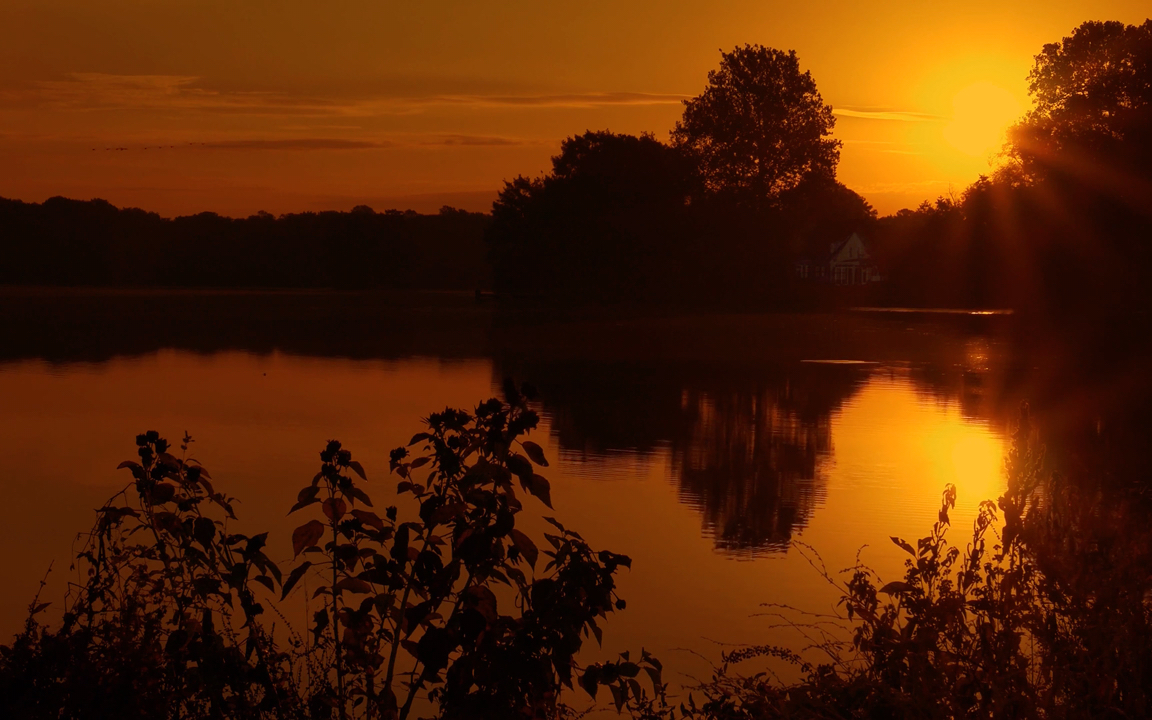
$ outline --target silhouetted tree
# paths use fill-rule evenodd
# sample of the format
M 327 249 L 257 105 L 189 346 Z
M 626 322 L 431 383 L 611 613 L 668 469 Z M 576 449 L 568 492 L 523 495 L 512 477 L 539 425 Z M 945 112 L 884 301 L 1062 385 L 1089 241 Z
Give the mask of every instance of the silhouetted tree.
M 1148 164 L 1152 157 L 1152 19 L 1136 27 L 1118 22 L 1085 22 L 1059 42 L 1044 45 L 1029 76 L 1029 88 L 1036 106 L 1010 133 L 1011 151 L 1029 177 L 1053 168 L 1082 173 L 1088 163 L 1103 163 L 1148 177 Z
M 536 179 L 520 177 L 506 183 L 493 207 L 493 222 L 486 234 L 498 290 L 511 293 L 572 297 L 594 300 L 614 300 L 643 297 L 667 286 L 686 261 L 683 239 L 688 202 L 694 187 L 693 169 L 682 153 L 647 134 L 638 136 L 591 131 L 564 141 L 551 173 Z
M 795 51 L 786 52 L 758 45 L 746 45 L 722 54 L 720 69 L 708 73 L 708 87 L 701 95 L 685 102 L 684 116 L 672 133 L 673 145 L 691 151 L 699 160 L 701 170 L 710 191 L 729 192 L 754 205 L 777 198 L 779 194 L 794 187 L 810 174 L 833 176 L 839 159 L 840 141 L 830 138 L 835 122 L 831 107 L 824 103 L 809 72 L 802 72 Z

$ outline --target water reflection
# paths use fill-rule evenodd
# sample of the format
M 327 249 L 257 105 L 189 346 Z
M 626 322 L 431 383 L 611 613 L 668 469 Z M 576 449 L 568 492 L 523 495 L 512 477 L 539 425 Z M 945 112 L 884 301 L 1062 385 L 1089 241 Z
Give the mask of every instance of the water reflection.
M 762 600 L 803 601 L 815 582 L 783 550 L 798 535 L 848 564 L 860 543 L 886 544 L 890 534 L 914 536 L 931 523 L 942 484 L 957 481 L 966 507 L 1000 492 L 1002 438 L 1026 397 L 1042 422 L 1051 460 L 1099 483 L 1118 482 L 1147 450 L 1146 373 L 1138 358 L 1084 369 L 1073 353 L 1020 348 L 990 319 L 921 320 L 830 316 L 729 316 L 698 318 L 495 318 L 489 308 L 438 296 L 398 301 L 381 296 L 170 296 L 0 298 L 0 423 L 0 482 L 10 501 L 0 515 L 0 541 L 10 545 L 39 534 L 47 539 L 6 567 L 16 591 L 0 596 L 0 615 L 10 627 L 51 558 L 65 559 L 70 539 L 119 480 L 114 471 L 134 433 L 153 426 L 173 436 L 188 428 L 204 461 L 246 500 L 244 520 L 283 539 L 291 530 L 282 516 L 299 478 L 310 476 L 317 443 L 337 435 L 383 475 L 387 450 L 414 432 L 420 415 L 447 404 L 466 406 L 492 391 L 506 375 L 532 381 L 542 391 L 550 456 L 562 458 L 553 477 L 558 510 L 600 544 L 629 552 L 638 559 L 628 598 L 639 614 L 674 601 L 681 607 L 622 631 L 621 647 L 689 646 L 701 635 L 738 641 L 747 627 L 733 619 L 702 620 L 672 631 L 687 608 L 743 618 Z M 780 560 L 772 570 L 732 570 L 724 558 L 766 556 Z M 673 583 L 679 568 L 698 580 L 699 587 Z M 55 506 L 51 521 L 23 509 Z M 713 599 L 707 588 L 719 586 L 730 596 Z M 1105 388 L 1092 387 L 1085 377 L 1106 378 Z M 785 586 L 788 597 L 769 596 L 772 588 Z M 31 452 L 51 438 L 52 452 Z
M 694 390 L 685 392 L 684 411 L 690 419 L 688 436 L 673 443 L 673 470 L 682 500 L 700 508 L 706 530 L 715 537 L 718 549 L 734 551 L 768 548 L 784 549 L 794 532 L 804 527 L 825 490 L 818 464 L 832 452 L 832 442 L 828 413 L 806 419 L 785 404 L 774 390 L 731 391 L 726 393 L 711 393 Z

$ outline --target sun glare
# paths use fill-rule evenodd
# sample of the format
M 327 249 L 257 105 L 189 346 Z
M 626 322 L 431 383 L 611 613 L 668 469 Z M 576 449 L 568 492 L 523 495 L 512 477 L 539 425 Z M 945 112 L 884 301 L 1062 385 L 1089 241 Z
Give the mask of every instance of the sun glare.
M 968 155 L 981 157 L 999 149 L 1005 139 L 1005 131 L 1023 112 L 1022 106 L 1010 91 L 991 83 L 981 82 L 969 86 L 958 92 L 953 99 L 953 117 L 943 130 L 945 139 L 954 148 Z

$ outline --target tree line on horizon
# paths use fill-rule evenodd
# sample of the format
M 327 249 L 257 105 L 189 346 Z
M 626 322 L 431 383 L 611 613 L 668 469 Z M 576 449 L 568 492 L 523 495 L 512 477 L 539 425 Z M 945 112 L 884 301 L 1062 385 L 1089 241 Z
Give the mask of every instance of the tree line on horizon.
M 363 204 L 348 212 L 308 212 L 275 216 L 264 211 L 247 218 L 231 218 L 208 212 L 171 219 L 135 208 L 119 209 L 104 200 L 82 201 L 53 196 L 40 204 L 0 198 L 0 285 L 151 287 L 276 288 L 467 290 L 486 288 L 490 282 L 482 238 L 489 216 L 444 206 L 435 216 L 391 209 L 380 213 Z
M 209 213 L 167 220 L 145 211 L 53 198 L 40 205 L 0 199 L 0 284 L 53 285 L 452 289 L 494 289 L 500 296 L 578 305 L 623 303 L 747 309 L 808 307 L 829 301 L 920 307 L 1008 307 L 1061 317 L 1081 311 L 1146 309 L 1152 300 L 1142 272 L 1152 258 L 1152 104 L 1152 23 L 1087 22 L 1038 54 L 1028 80 L 1035 107 L 1012 128 L 998 167 L 960 193 L 880 218 L 866 200 L 835 179 L 841 143 L 832 137 L 836 119 L 795 53 L 749 44 L 723 54 L 703 93 L 686 103 L 667 143 L 652 135 L 589 131 L 563 141 L 548 173 L 506 181 L 489 215 L 445 209 L 435 216 L 368 209 L 232 219 Z M 829 245 L 859 231 L 888 281 L 850 290 L 808 286 L 792 277 L 798 258 L 827 259 Z

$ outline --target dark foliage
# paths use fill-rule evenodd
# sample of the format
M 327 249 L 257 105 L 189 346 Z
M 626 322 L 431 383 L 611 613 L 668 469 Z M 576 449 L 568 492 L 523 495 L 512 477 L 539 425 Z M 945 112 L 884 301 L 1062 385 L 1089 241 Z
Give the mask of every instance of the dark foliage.
M 54 630 L 37 622 L 36 615 L 50 603 L 32 605 L 25 629 L 10 646 L 0 647 L 0 704 L 6 717 L 48 718 L 293 717 L 297 697 L 287 655 L 277 649 L 262 621 L 266 607 L 258 600 L 259 585 L 271 590 L 281 579 L 279 569 L 264 553 L 267 534 L 249 536 L 232 531 L 234 500 L 215 490 L 207 470 L 186 455 L 190 438 L 185 437 L 180 458 L 168 452 L 169 444 L 154 431 L 136 437 L 138 459 L 122 463 L 135 480 L 98 511 L 98 518 L 74 564 L 78 577 L 66 599 L 62 625 Z
M 792 189 L 812 175 L 834 178 L 841 142 L 830 137 L 835 124 L 832 108 L 824 103 L 809 72 L 801 72 L 797 54 L 760 46 L 745 45 L 721 56 L 720 69 L 708 72 L 708 87 L 700 96 L 686 101 L 683 116 L 671 134 L 674 145 L 690 152 L 698 161 L 703 178 L 711 191 L 730 195 L 742 204 L 760 207 L 776 200 L 783 192 Z
M 683 154 L 648 135 L 622 135 L 606 132 L 590 132 L 565 140 L 549 174 L 536 180 L 520 177 L 507 183 L 493 206 L 493 220 L 487 234 L 497 290 L 520 295 L 544 295 L 572 300 L 625 300 L 651 293 L 670 299 L 682 292 L 688 271 L 705 252 L 696 243 L 688 205 L 698 188 L 692 165 Z
M 565 140 L 549 174 L 535 180 L 521 177 L 507 183 L 493 206 L 493 221 L 486 234 L 498 292 L 510 295 L 539 297 L 568 304 L 647 303 L 675 307 L 719 307 L 735 303 L 761 307 L 783 301 L 793 246 L 801 248 L 813 234 L 823 243 L 843 230 L 871 220 L 874 213 L 864 200 L 830 177 L 810 175 L 770 205 L 742 203 L 738 193 L 712 192 L 704 182 L 698 159 L 691 151 L 663 144 L 650 135 L 635 136 L 590 132 Z M 819 205 L 818 215 L 807 212 Z
M 445 208 L 437 216 L 395 211 L 377 213 L 364 206 L 349 212 L 300 213 L 275 217 L 265 212 L 240 220 L 209 213 L 169 219 L 137 209 L 119 209 L 102 200 L 79 201 L 56 197 L 39 204 L 0 199 L 0 284 L 137 287 L 407 288 L 474 290 L 489 285 L 481 236 L 488 216 Z
M 1029 88 L 1036 106 L 1011 132 L 1011 152 L 1024 176 L 1039 178 L 1054 174 L 1097 175 L 1095 181 L 1108 183 L 1110 191 L 1121 195 L 1131 190 L 1124 185 L 1138 177 L 1146 184 L 1149 180 L 1148 166 L 1152 160 L 1152 19 L 1136 27 L 1118 22 L 1085 22 L 1060 42 L 1044 45 L 1029 76 Z
M 377 514 L 363 486 L 367 472 L 337 440 L 320 452 L 321 470 L 301 491 L 290 513 L 312 508 L 320 516 L 297 527 L 291 538 L 297 565 L 285 575 L 264 553 L 267 534 L 247 536 L 232 531 L 234 501 L 215 489 L 206 470 L 193 460 L 169 454 L 167 442 L 152 431 L 137 438 L 139 461 L 125 461 L 135 481 L 103 507 L 76 564 L 78 574 L 60 628 L 49 628 L 36 620 L 47 604 L 33 603 L 24 631 L 0 651 L 0 709 L 5 717 L 54 718 L 408 718 L 419 695 L 445 718 L 545 718 L 570 714 L 560 695 L 577 680 L 576 655 L 589 634 L 601 639 L 600 621 L 625 603 L 615 595 L 614 573 L 631 563 L 626 556 L 591 549 L 580 536 L 551 517 L 544 550 L 516 525 L 522 506 L 513 485 L 551 508 L 550 485 L 536 470 L 549 465 L 540 446 L 524 438 L 539 421 L 527 404 L 534 391 L 507 383 L 506 402 L 491 398 L 469 413 L 451 408 L 427 417 L 427 430 L 391 453 L 391 471 L 399 477 L 398 504 L 415 510 L 409 518 L 393 505 Z M 282 648 L 261 621 L 309 578 L 323 604 L 303 637 L 288 626 L 289 644 Z M 580 682 L 587 689 L 606 684 L 621 701 L 635 695 L 632 664 L 598 666 Z

